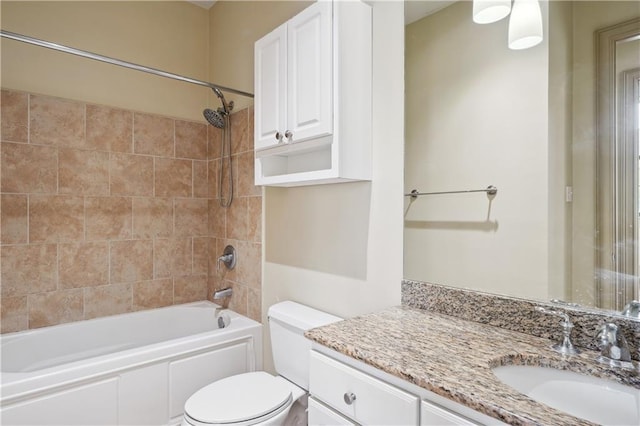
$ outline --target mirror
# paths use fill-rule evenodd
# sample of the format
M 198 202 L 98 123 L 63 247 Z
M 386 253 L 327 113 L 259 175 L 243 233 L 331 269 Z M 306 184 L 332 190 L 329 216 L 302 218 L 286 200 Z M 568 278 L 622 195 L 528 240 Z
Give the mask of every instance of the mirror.
M 405 197 L 404 278 L 536 300 L 555 299 L 619 312 L 629 299 L 640 299 L 638 259 L 638 174 L 640 35 L 640 3 L 627 1 L 541 1 L 544 42 L 527 50 L 511 50 L 507 47 L 508 19 L 483 25 L 472 23 L 472 2 L 460 0 L 406 26 L 405 85 L 405 192 L 479 191 Z M 611 35 L 604 30 L 623 26 L 624 30 Z M 498 189 L 494 196 L 484 191 L 491 184 Z

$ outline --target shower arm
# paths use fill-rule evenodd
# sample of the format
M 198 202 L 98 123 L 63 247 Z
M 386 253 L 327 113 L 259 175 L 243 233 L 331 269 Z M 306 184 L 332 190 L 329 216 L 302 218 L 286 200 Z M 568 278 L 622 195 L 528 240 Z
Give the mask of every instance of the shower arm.
M 0 36 L 6 38 L 70 54 L 131 69 L 144 72 L 155 75 L 211 88 L 215 91 L 219 90 L 251 98 L 255 96 L 251 93 L 242 91 L 191 78 L 149 67 L 117 59 L 97 54 L 87 51 L 71 47 L 50 42 L 43 40 L 4 30 L 0 30 Z

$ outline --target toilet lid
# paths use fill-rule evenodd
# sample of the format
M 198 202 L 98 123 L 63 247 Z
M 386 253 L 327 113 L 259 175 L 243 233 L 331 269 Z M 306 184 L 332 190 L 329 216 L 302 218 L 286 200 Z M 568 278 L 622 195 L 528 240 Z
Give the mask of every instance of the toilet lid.
M 185 413 L 190 417 L 200 422 L 214 424 L 241 422 L 260 417 L 276 410 L 291 401 L 291 388 L 284 382 L 265 372 L 253 372 L 233 376 L 217 381 L 195 392 L 185 403 Z

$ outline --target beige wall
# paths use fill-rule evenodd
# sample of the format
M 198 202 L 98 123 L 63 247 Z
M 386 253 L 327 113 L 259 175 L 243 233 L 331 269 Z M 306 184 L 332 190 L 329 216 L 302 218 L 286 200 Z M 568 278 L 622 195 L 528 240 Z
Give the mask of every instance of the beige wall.
M 417 189 L 423 192 L 474 189 L 495 185 L 499 191 L 493 200 L 482 194 L 437 195 L 405 202 L 405 277 L 511 295 L 516 285 L 520 296 L 546 299 L 549 285 L 548 154 L 547 86 L 548 40 L 533 48 L 520 51 L 509 50 L 507 46 L 507 19 L 490 25 L 475 25 L 471 19 L 471 2 L 460 2 L 407 27 L 406 93 L 405 190 Z
M 11 31 L 163 70 L 203 80 L 208 80 L 208 32 L 209 28 L 208 11 L 185 1 L 68 1 L 1 1 L 2 29 Z M 9 40 L 3 38 L 0 45 L 2 52 L 2 87 L 55 96 L 173 117 L 203 121 L 201 111 L 206 106 L 210 91 L 204 87 L 171 80 Z
M 308 6 L 309 1 L 235 1 L 223 0 L 215 3 L 209 14 L 210 31 L 209 40 L 210 49 L 209 64 L 211 81 L 221 85 L 253 93 L 254 78 L 253 59 L 253 46 L 254 42 Z M 245 97 L 228 94 L 225 97 L 236 102 L 239 108 L 252 103 L 251 99 Z

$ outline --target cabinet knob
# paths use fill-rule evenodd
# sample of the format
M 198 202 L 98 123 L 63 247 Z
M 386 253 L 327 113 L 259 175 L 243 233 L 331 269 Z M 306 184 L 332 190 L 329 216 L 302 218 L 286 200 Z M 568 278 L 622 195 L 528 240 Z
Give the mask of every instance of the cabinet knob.
M 276 132 L 275 137 L 279 144 L 283 142 L 283 137 L 284 137 L 282 133 L 280 132 Z
M 290 130 L 286 130 L 285 133 L 285 137 L 289 140 L 287 141 L 292 142 L 293 134 Z
M 346 404 L 351 406 L 356 399 L 356 395 L 354 393 L 350 392 L 346 392 L 343 397 Z

